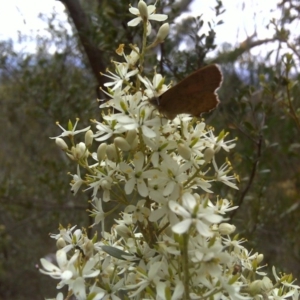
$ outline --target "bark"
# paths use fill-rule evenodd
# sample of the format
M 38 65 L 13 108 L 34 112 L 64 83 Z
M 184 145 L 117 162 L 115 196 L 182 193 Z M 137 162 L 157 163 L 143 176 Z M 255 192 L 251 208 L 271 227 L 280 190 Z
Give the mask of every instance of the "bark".
M 92 70 L 94 74 L 99 86 L 103 86 L 103 84 L 107 81 L 105 77 L 100 74 L 100 72 L 105 73 L 106 66 L 103 60 L 103 54 L 101 50 L 95 44 L 91 37 L 92 35 L 92 25 L 89 18 L 83 9 L 78 0 L 60 0 L 65 6 L 69 13 L 74 23 L 76 29 L 78 33 L 79 38 L 82 45 L 86 54 Z

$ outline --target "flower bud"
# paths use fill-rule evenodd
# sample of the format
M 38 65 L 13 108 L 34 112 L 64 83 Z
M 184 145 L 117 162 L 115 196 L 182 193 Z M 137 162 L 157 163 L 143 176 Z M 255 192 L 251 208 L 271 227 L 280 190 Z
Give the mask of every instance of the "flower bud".
M 169 33 L 169 28 L 170 30 L 169 23 L 165 23 L 159 28 L 156 38 L 157 42 L 162 43 L 165 39 Z
M 83 158 L 86 154 L 86 147 L 85 143 L 81 142 L 80 143 L 76 145 L 74 156 L 78 159 L 79 159 Z
M 79 242 L 82 237 L 82 230 L 80 229 L 76 229 L 73 234 L 72 239 L 72 241 L 76 244 Z
M 204 154 L 204 159 L 206 163 L 210 162 L 213 157 L 215 153 L 213 149 L 208 147 L 208 148 L 205 149 Z
M 59 148 L 63 150 L 67 150 L 68 148 L 68 147 L 65 141 L 61 138 L 56 138 L 55 140 L 56 144 Z
M 169 25 L 167 22 L 160 27 L 155 39 L 153 43 L 146 48 L 149 49 L 150 49 L 155 47 L 161 43 L 163 43 L 165 39 L 169 32 Z
M 261 288 L 263 291 L 267 291 L 272 289 L 273 287 L 272 281 L 267 277 L 265 276 L 264 278 L 263 276 Z
M 100 184 L 103 189 L 110 190 L 111 188 L 111 184 L 112 186 L 113 181 L 111 177 L 106 177 L 106 179 L 101 180 Z
M 136 137 L 132 144 L 129 145 L 131 145 L 131 149 L 136 149 L 138 145 L 138 140 Z
M 218 229 L 220 234 L 223 235 L 228 235 L 232 233 L 236 230 L 236 226 L 233 225 L 228 223 L 222 223 L 219 225 L 219 229 Z
M 257 254 L 257 262 L 258 264 L 262 262 L 264 258 L 264 255 L 263 254 L 259 254 L 258 256 Z
M 65 247 L 66 245 L 66 244 L 65 240 L 61 237 L 57 239 L 59 240 L 56 241 L 56 245 L 57 249 L 61 249 Z
M 126 137 L 126 141 L 131 145 L 134 141 L 137 135 L 135 128 L 134 130 L 129 130 L 127 133 Z
M 190 160 L 191 155 L 191 151 L 190 148 L 185 145 L 180 143 L 179 145 L 178 143 L 178 151 L 179 155 L 183 157 L 184 159 L 189 160 Z
M 148 9 L 146 3 L 144 1 L 140 0 L 138 4 L 138 7 L 140 15 L 143 20 L 143 21 L 147 21 L 148 19 Z
M 123 151 L 129 151 L 131 148 L 128 142 L 122 137 L 117 137 L 114 139 L 114 143 L 116 147 L 117 147 Z
M 98 148 L 97 151 L 97 157 L 99 162 L 105 159 L 106 155 L 107 144 L 105 143 L 101 143 Z
M 76 149 L 73 145 L 71 148 L 71 153 L 73 154 L 67 153 L 66 153 L 68 157 L 72 160 L 76 160 L 75 156 L 76 152 Z
M 92 130 L 88 130 L 85 134 L 85 144 L 88 149 L 92 144 L 93 140 L 93 132 Z
M 263 277 L 263 279 L 261 280 L 256 280 L 251 283 L 250 283 L 249 287 L 249 291 L 252 296 L 254 296 L 258 294 L 260 294 L 264 292 L 272 289 L 273 287 L 272 281 L 267 277 Z
M 131 231 L 128 229 L 129 228 L 123 225 L 117 225 L 115 228 L 118 235 L 126 239 L 132 237 Z
M 251 282 L 249 286 L 249 291 L 250 295 L 254 296 L 261 293 L 262 280 L 256 280 L 252 282 Z
M 135 129 L 133 130 L 128 131 L 126 136 L 126 140 L 130 146 L 131 151 L 132 150 L 134 149 L 138 146 L 138 142 L 137 133 Z
M 117 157 L 116 148 L 115 150 L 115 145 L 111 144 L 112 145 L 107 145 L 106 153 L 109 160 L 116 161 Z
M 88 239 L 87 240 L 84 245 L 83 248 L 83 249 L 85 256 L 89 258 L 92 257 L 94 249 L 94 245 L 92 241 Z

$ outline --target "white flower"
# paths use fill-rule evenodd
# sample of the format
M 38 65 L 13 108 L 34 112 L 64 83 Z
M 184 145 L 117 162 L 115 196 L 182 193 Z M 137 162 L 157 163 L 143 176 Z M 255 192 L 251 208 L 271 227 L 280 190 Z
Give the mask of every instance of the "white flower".
M 236 283 L 231 283 L 229 278 L 222 276 L 220 279 L 221 286 L 223 290 L 223 294 L 224 294 L 228 295 L 227 299 L 246 300 L 254 299 L 252 298 L 254 297 L 244 296 L 240 294 L 240 290 L 242 286 L 242 283 L 238 281 L 234 282 Z M 221 299 L 226 297 L 222 296 Z
M 210 224 L 219 223 L 223 219 L 222 216 L 216 214 L 214 209 L 205 205 L 205 201 L 201 201 L 200 204 L 193 195 L 189 193 L 184 193 L 182 197 L 182 206 L 172 200 L 169 202 L 169 206 L 172 211 L 178 215 L 182 217 L 182 221 L 172 227 L 173 232 L 180 234 L 186 233 L 191 226 L 195 226 L 199 234 L 206 237 L 210 237 L 214 234 L 210 228 Z
M 199 188 L 203 189 L 206 193 L 214 193 L 212 192 L 214 191 L 210 190 L 211 184 L 207 181 L 209 180 L 205 180 L 200 177 L 196 177 L 198 178 L 195 178 L 192 188 Z
M 112 91 L 122 87 L 123 82 L 129 81 L 130 77 L 131 77 L 138 73 L 138 69 L 133 70 L 128 72 L 129 66 L 131 66 L 127 63 L 121 63 L 115 62 L 114 61 L 116 74 L 113 73 L 109 71 L 107 72 L 112 75 L 102 74 L 105 76 L 113 80 L 112 82 L 108 82 L 104 84 L 104 86 L 109 87 L 113 86 L 112 89 Z
M 139 152 L 134 156 L 133 163 L 133 167 L 129 166 L 127 163 L 123 162 L 120 163 L 120 169 L 123 173 L 128 175 L 128 179 L 126 182 L 125 186 L 125 190 L 126 194 L 131 194 L 135 186 L 136 185 L 137 185 L 137 189 L 140 195 L 144 197 L 148 196 L 148 189 L 146 184 L 144 180 L 144 178 L 146 178 L 148 174 L 144 171 L 144 160 L 145 158 L 143 153 Z
M 161 74 L 156 73 L 153 77 L 152 84 L 151 81 L 147 78 L 145 76 L 145 78 L 141 76 L 138 74 L 139 79 L 143 82 L 146 88 L 144 92 L 148 99 L 150 99 L 154 97 L 158 97 L 163 93 L 169 89 L 167 88 L 171 87 L 164 84 L 164 79 Z
M 176 160 L 167 156 L 166 156 L 160 166 L 160 169 L 162 173 L 160 177 L 157 180 L 157 182 L 165 183 L 165 187 L 162 195 L 166 196 L 170 195 L 175 189 L 179 190 L 183 185 L 183 184 L 188 178 L 188 177 L 185 171 L 191 167 L 191 163 L 189 162 L 184 162 L 186 163 L 180 165 Z
M 106 293 L 106 291 L 102 289 L 101 288 L 96 286 L 96 282 L 94 285 L 89 288 L 89 294 L 87 298 L 87 299 L 98 300 L 105 299 L 103 298 Z M 113 297 L 112 299 L 114 299 Z
M 107 203 L 110 199 L 110 194 L 111 188 L 113 184 L 113 178 L 116 171 L 116 164 L 108 160 L 106 162 L 105 160 L 104 168 L 99 168 L 95 171 L 96 175 L 90 176 L 89 177 L 89 187 L 84 191 L 91 189 L 93 189 L 93 195 L 92 193 L 93 198 L 97 197 L 97 194 L 100 187 L 103 191 L 103 201 Z
M 73 288 L 73 292 L 76 298 L 76 300 L 86 300 L 86 295 L 85 282 L 84 278 L 80 277 L 79 277 L 74 280 Z
M 232 233 L 236 230 L 236 226 L 233 225 L 228 223 L 222 223 L 220 224 L 218 229 L 220 234 L 223 235 L 228 235 Z
M 238 208 L 238 206 L 232 206 L 232 204 L 229 200 L 225 199 L 218 199 L 216 203 L 216 205 L 211 204 L 211 202 L 210 202 L 207 204 L 213 207 L 217 207 L 218 213 L 222 215 L 223 215 L 229 212 Z
M 132 213 L 132 219 L 135 224 L 137 221 L 142 222 L 145 220 L 147 220 L 150 214 L 150 209 L 146 207 L 145 206 L 146 200 L 142 199 L 144 200 L 137 201 L 139 202 L 135 205 L 130 205 L 126 207 L 125 212 L 128 213 Z
M 60 233 L 58 234 L 50 234 L 50 237 L 56 239 L 56 240 L 60 238 L 61 236 L 66 242 L 71 243 L 72 241 L 72 237 L 71 237 L 73 233 L 72 232 L 76 227 L 76 225 L 70 228 L 66 229 L 62 227 L 60 229 Z
M 231 240 L 229 236 L 226 239 L 224 236 L 223 241 L 224 245 L 226 245 L 228 247 L 232 247 L 234 248 L 234 252 L 240 253 L 244 248 L 242 245 L 245 241 L 244 239 L 236 240 Z
M 277 275 L 275 267 L 273 266 L 272 268 L 272 272 L 274 277 L 276 281 L 276 282 L 280 282 L 285 286 L 291 288 L 300 289 L 300 287 L 298 285 L 294 285 L 293 282 L 287 282 L 285 279 L 283 282 L 282 278 L 281 278 Z
M 153 108 L 142 100 L 142 92 L 138 92 L 133 95 L 125 95 L 121 97 L 115 98 L 111 100 L 112 104 L 120 113 L 109 116 L 105 116 L 104 119 L 107 120 L 111 119 L 118 123 L 122 128 L 126 131 L 132 130 L 137 128 L 141 128 L 144 135 L 150 138 L 155 137 L 156 134 L 154 130 L 152 129 L 161 125 L 161 119 L 157 116 L 153 115 Z
M 159 179 L 161 175 L 160 171 L 156 170 L 153 170 L 148 172 L 152 172 L 152 176 L 149 178 L 148 183 L 149 196 L 150 198 L 151 199 L 158 203 L 166 203 L 166 199 L 163 195 L 162 192 L 164 188 L 164 183 L 161 182 L 157 179 Z
M 203 152 L 206 146 L 203 137 L 205 133 L 205 126 L 204 122 L 197 124 L 194 129 L 190 124 L 190 121 L 182 121 L 181 130 L 182 130 L 181 135 L 182 135 L 181 142 L 190 148 L 192 156 L 192 161 L 197 165 L 203 165 L 205 161 Z
M 299 299 L 299 291 L 296 289 L 292 289 L 289 291 L 284 292 L 286 293 L 282 293 L 282 288 L 273 288 L 269 294 L 273 296 L 269 296 L 273 298 L 270 299 L 282 300 L 283 299 L 291 299 L 291 297 L 293 297 L 292 299 L 300 300 Z
M 212 131 L 210 130 L 206 135 L 206 140 L 217 153 L 221 148 L 225 150 L 227 152 L 231 151 L 229 150 L 235 147 L 235 139 L 234 140 L 230 140 L 225 142 L 224 140 L 227 135 L 227 134 L 224 133 L 224 131 L 221 132 L 218 137 L 215 137 Z
M 169 298 L 167 299 L 174 300 L 178 300 L 182 299 L 184 288 L 183 283 L 180 281 L 178 281 L 172 294 L 171 298 Z M 170 289 L 166 282 L 159 282 L 156 286 L 157 296 L 161 298 L 158 299 L 165 299 L 166 291 Z
M 155 14 L 156 9 L 155 5 L 148 5 L 147 8 L 147 13 L 145 13 L 143 9 L 142 13 L 141 15 L 140 9 L 134 8 L 135 7 L 130 7 L 129 10 L 132 14 L 136 15 L 137 17 L 130 21 L 127 25 L 133 27 L 138 25 L 143 19 L 142 17 L 146 18 L 147 24 L 147 34 L 148 36 L 151 32 L 151 30 L 152 28 L 150 23 L 149 20 L 160 21 L 165 21 L 168 17 L 167 15 L 163 14 Z M 145 2 L 143 1 L 139 1 L 139 8 L 141 5 L 144 6 Z
M 94 218 L 94 222 L 91 226 L 91 227 L 95 225 L 100 223 L 100 222 L 104 221 L 106 215 L 102 208 L 102 202 L 101 198 L 97 198 L 95 197 L 92 202 L 94 209 L 92 209 L 90 216 Z
M 106 119 L 104 124 L 97 121 L 92 121 L 97 124 L 96 127 L 99 130 L 93 135 L 96 141 L 104 141 L 108 139 L 115 134 L 123 133 L 126 130 L 114 120 L 110 120 Z
M 164 160 L 167 156 L 167 151 L 172 148 L 176 148 L 176 142 L 167 140 L 164 136 L 162 136 L 158 130 L 155 130 L 155 137 L 151 138 L 144 136 L 144 140 L 147 146 L 152 150 L 151 161 L 154 167 L 158 167 L 159 163 L 160 163 L 160 159 Z
M 190 244 L 191 242 L 190 251 L 190 257 L 191 261 L 195 264 L 199 264 L 199 269 L 196 271 L 200 274 L 208 274 L 213 277 L 218 277 L 222 276 L 222 272 L 223 268 L 222 269 L 221 265 L 231 264 L 232 259 L 229 253 L 225 251 L 220 239 L 210 240 L 203 236 L 198 235 L 194 237 L 190 237 Z
M 78 257 L 80 252 L 75 250 L 75 254 L 71 257 L 70 261 L 68 261 L 66 253 L 64 250 L 58 250 L 56 253 L 56 257 L 58 266 L 55 265 L 43 258 L 40 259 L 43 269 L 40 269 L 40 272 L 46 275 L 48 275 L 55 279 L 59 279 L 62 281 L 57 285 L 61 287 L 63 286 L 72 278 L 73 274 L 73 262 L 77 260 Z
M 233 176 L 234 175 L 228 176 L 226 175 L 231 171 L 232 167 L 227 163 L 228 162 L 224 163 L 219 169 L 216 163 L 215 159 L 214 157 L 212 161 L 216 174 L 216 180 L 222 182 L 227 185 L 233 188 L 238 190 L 238 187 L 232 182 L 230 182 L 237 179 Z
M 45 300 L 63 300 L 64 298 L 63 294 L 61 292 L 57 294 L 56 298 L 48 298 Z
M 129 289 L 133 289 L 137 288 L 137 290 L 131 294 L 130 293 L 130 298 L 140 294 L 143 290 L 147 288 L 147 286 L 154 284 L 158 284 L 160 280 L 159 272 L 163 267 L 163 269 L 167 267 L 163 262 L 159 261 L 157 261 L 150 265 L 149 269 L 147 273 L 147 274 L 137 271 L 139 273 L 140 277 L 140 281 L 136 284 L 131 285 L 127 285 L 128 290 Z
M 69 158 L 76 161 L 86 159 L 90 154 L 87 148 L 86 147 L 85 143 L 81 142 L 77 144 L 75 145 L 77 146 L 72 146 L 71 151 L 71 153 L 66 153 Z
M 123 54 L 126 61 L 130 66 L 134 66 L 138 60 L 139 58 L 139 53 L 140 51 L 138 47 L 137 46 L 133 46 L 131 47 L 135 47 L 134 48 L 129 55 L 125 55 L 124 51 Z
M 77 125 L 79 121 L 78 117 L 74 126 L 72 125 L 71 121 L 69 121 L 68 126 L 70 129 L 71 130 L 67 130 L 62 127 L 58 122 L 56 123 L 63 131 L 64 132 L 60 135 L 56 137 L 50 137 L 51 139 L 55 139 L 61 137 L 72 137 L 79 133 L 87 131 L 90 129 L 90 126 L 89 126 L 85 128 L 80 130 L 76 130 Z
M 71 187 L 71 191 L 75 196 L 76 194 L 83 183 L 84 181 L 81 177 L 80 171 L 80 167 L 81 166 L 77 165 L 77 174 L 75 174 L 73 175 L 73 179 L 71 183 L 72 189 Z
M 77 227 L 75 226 L 71 227 L 73 228 L 66 229 L 62 227 L 60 229 L 60 233 L 58 234 L 51 234 L 50 237 L 55 239 L 57 240 L 61 238 L 65 241 L 66 245 L 62 250 L 64 250 L 66 253 L 77 246 L 79 246 L 81 248 L 84 243 L 85 239 L 85 236 L 80 229 L 76 229 L 75 231 L 73 230 Z
M 163 201 L 159 206 L 159 207 L 152 210 L 150 215 L 149 217 L 149 221 L 154 222 L 158 222 L 159 219 L 159 225 L 163 226 L 168 223 L 169 223 L 172 225 L 176 224 L 180 222 L 177 216 L 176 215 L 169 207 L 168 201 Z M 155 200 L 155 201 L 159 202 L 156 200 Z

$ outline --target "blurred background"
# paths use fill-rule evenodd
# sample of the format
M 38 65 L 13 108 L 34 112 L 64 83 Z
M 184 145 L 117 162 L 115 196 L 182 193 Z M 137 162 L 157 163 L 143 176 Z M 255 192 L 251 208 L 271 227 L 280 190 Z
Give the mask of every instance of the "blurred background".
M 69 161 L 49 138 L 60 134 L 61 130 L 54 124 L 57 120 L 65 129 L 69 119 L 80 118 L 79 128 L 90 125 L 89 119 L 101 119 L 97 99 L 105 97 L 98 91 L 106 79 L 99 74 L 108 68 L 112 59 L 119 60 L 114 51 L 120 43 L 125 44 L 125 51 L 129 53 L 128 43 L 140 43 L 141 27 L 126 27 L 133 16 L 128 12 L 129 0 L 109 0 L 16 1 L 0 1 L 0 134 L 2 141 L 0 152 L 0 299 L 42 299 L 56 296 L 55 281 L 39 273 L 38 269 L 40 257 L 52 258 L 56 250 L 55 243 L 47 233 L 56 233 L 59 225 L 77 224 L 78 228 L 88 228 L 92 223 L 87 213 L 89 193 L 80 192 L 75 196 L 71 195 L 69 183 L 72 178 L 69 173 L 76 174 L 76 165 Z M 221 104 L 213 113 L 205 116 L 207 123 L 215 127 L 217 132 L 224 129 L 230 133 L 229 138 L 238 137 L 237 146 L 229 155 L 234 171 L 240 177 L 239 190 L 233 191 L 221 184 L 215 187 L 216 194 L 229 199 L 241 207 L 229 216 L 241 237 L 247 238 L 247 248 L 264 254 L 268 270 L 274 265 L 281 271 L 300 277 L 300 213 L 299 209 L 300 171 L 299 65 L 300 49 L 299 21 L 300 2 L 296 0 L 258 1 L 245 1 L 227 0 L 221 1 L 187 0 L 177 1 L 161 0 L 157 6 L 157 12 L 167 14 L 171 28 L 170 37 L 146 58 L 145 73 L 152 74 L 154 65 L 170 81 L 176 82 L 203 65 L 211 63 L 219 63 L 224 75 L 224 83 L 219 91 Z M 153 22 L 153 39 L 161 23 Z M 137 6 L 137 1 L 131 1 L 132 6 Z

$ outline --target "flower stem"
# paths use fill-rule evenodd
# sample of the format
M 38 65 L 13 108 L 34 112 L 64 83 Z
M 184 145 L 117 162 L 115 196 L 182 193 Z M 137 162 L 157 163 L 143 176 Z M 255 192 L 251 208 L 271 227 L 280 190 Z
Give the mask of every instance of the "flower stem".
M 184 299 L 188 300 L 189 298 L 189 268 L 188 249 L 189 235 L 187 234 L 185 234 L 181 237 L 183 238 L 181 248 L 182 255 L 183 261 L 183 272 L 184 296 L 183 300 Z
M 144 72 L 143 71 L 143 66 L 146 49 L 147 35 L 147 24 L 148 20 L 144 20 L 143 23 L 143 31 L 142 44 L 142 48 L 140 56 L 140 73 Z

